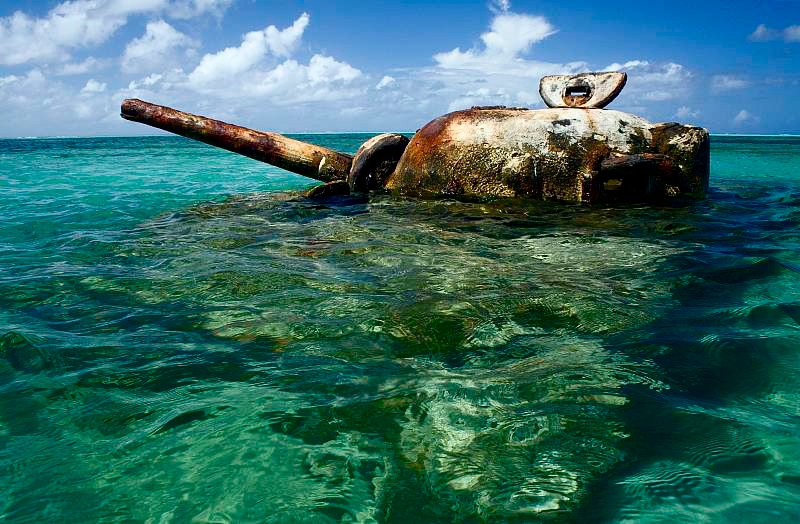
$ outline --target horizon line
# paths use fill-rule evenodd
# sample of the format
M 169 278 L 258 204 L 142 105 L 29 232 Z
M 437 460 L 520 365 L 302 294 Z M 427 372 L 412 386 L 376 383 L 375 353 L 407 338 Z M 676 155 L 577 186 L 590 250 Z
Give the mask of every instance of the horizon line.
M 107 135 L 46 135 L 24 136 L 12 136 L 0 137 L 0 140 L 28 140 L 51 139 L 82 139 L 105 138 L 140 138 L 163 137 L 177 137 L 182 136 L 172 133 L 161 133 L 155 134 Z M 406 134 L 414 135 L 416 131 L 349 131 L 337 132 L 333 131 L 319 132 L 284 132 L 270 131 L 287 136 L 296 135 L 357 135 L 391 133 Z M 718 136 L 723 137 L 800 137 L 800 131 L 796 132 L 784 133 L 708 133 L 712 137 Z M 194 139 L 187 138 L 189 141 Z
M 174 133 L 165 132 L 157 134 L 141 134 L 119 135 L 114 134 L 108 135 L 42 135 L 20 136 L 0 136 L 0 140 L 23 140 L 46 139 L 81 139 L 104 138 L 123 138 L 178 137 L 194 140 Z M 333 131 L 317 132 L 292 132 L 268 131 L 271 133 L 275 133 L 288 136 L 295 135 L 348 135 L 371 134 L 395 133 L 402 134 L 415 134 L 415 131 L 353 131 L 337 132 Z

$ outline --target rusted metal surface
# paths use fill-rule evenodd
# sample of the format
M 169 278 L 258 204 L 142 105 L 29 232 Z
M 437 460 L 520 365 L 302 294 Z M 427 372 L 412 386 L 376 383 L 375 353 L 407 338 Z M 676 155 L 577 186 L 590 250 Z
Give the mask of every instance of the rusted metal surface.
M 601 161 L 600 168 L 601 171 L 607 173 L 614 173 L 629 170 L 653 170 L 662 172 L 668 174 L 672 172 L 673 168 L 672 160 L 668 156 L 659 154 L 649 153 L 627 155 L 621 154 L 612 154 Z
M 378 135 L 369 139 L 361 145 L 354 157 L 348 180 L 351 191 L 363 192 L 384 188 L 386 181 L 393 171 L 409 142 L 408 138 L 399 134 L 387 134 Z
M 473 108 L 439 117 L 420 129 L 409 144 L 395 171 L 387 182 L 387 188 L 403 194 L 422 196 L 442 195 L 476 197 L 490 196 L 539 198 L 580 202 L 596 202 L 610 196 L 609 192 L 624 187 L 626 197 L 644 200 L 680 194 L 702 194 L 708 184 L 708 134 L 706 130 L 690 126 L 671 126 L 655 125 L 635 115 L 609 110 L 561 108 L 521 111 L 517 110 Z M 605 183 L 613 177 L 617 185 Z
M 642 200 L 648 198 L 677 196 L 681 194 L 682 181 L 679 172 L 669 156 L 653 153 L 628 154 L 612 153 L 601 161 L 599 171 L 591 188 L 596 200 L 610 201 L 615 200 Z
M 623 72 L 605 72 L 601 73 L 584 73 L 576 75 L 563 75 L 545 76 L 540 80 L 539 91 L 546 105 L 551 108 L 563 108 L 567 107 L 582 108 L 603 108 L 616 98 L 625 86 L 627 79 L 627 74 Z
M 652 148 L 654 152 L 665 155 L 671 158 L 679 173 L 683 192 L 695 195 L 702 195 L 708 192 L 710 164 L 710 143 L 708 131 L 703 128 L 675 123 L 663 123 L 654 125 L 652 129 Z
M 613 153 L 628 155 L 652 153 L 652 124 L 642 118 L 622 112 L 565 108 L 540 110 L 474 109 L 455 112 L 436 119 L 418 131 L 408 146 L 395 171 L 387 182 L 387 188 L 407 195 L 430 196 L 444 195 L 475 197 L 489 196 L 538 198 L 582 202 L 602 200 L 603 192 L 599 190 L 601 163 Z
M 306 192 L 306 197 L 314 199 L 323 199 L 332 197 L 350 195 L 350 187 L 347 181 L 341 180 L 336 180 L 313 188 Z
M 540 91 L 547 104 L 561 106 L 537 110 L 499 106 L 477 107 L 444 115 L 423 126 L 410 141 L 400 134 L 381 134 L 365 142 L 353 157 L 326 148 L 297 141 L 275 133 L 260 132 L 137 100 L 125 100 L 121 116 L 224 148 L 330 184 L 311 190 L 310 196 L 326 196 L 386 189 L 405 195 L 429 197 L 521 197 L 580 202 L 600 202 L 608 200 L 650 200 L 681 195 L 702 196 L 707 192 L 710 162 L 709 135 L 706 129 L 673 123 L 655 124 L 633 114 L 601 109 L 623 89 L 627 74 L 613 72 L 547 77 L 540 82 Z
M 301 175 L 324 182 L 346 179 L 350 171 L 352 156 L 323 147 L 310 144 L 289 138 L 277 133 L 263 132 L 184 112 L 136 99 L 129 99 L 122 102 L 121 115 L 125 119 L 142 123 L 226 149 Z

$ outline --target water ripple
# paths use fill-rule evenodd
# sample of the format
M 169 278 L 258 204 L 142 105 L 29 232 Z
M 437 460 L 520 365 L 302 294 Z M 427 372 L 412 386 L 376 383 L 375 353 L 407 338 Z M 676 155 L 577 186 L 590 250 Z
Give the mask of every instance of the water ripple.
M 12 188 L 0 204 L 9 225 L 0 232 L 0 471 L 0 518 L 12 522 L 73 521 L 354 522 L 665 522 L 793 522 L 800 518 L 800 362 L 798 358 L 800 190 L 793 175 L 799 143 L 786 139 L 714 139 L 712 191 L 706 200 L 675 207 L 580 207 L 543 202 L 406 200 L 381 196 L 313 201 L 271 189 L 305 188 L 306 180 L 174 137 L 132 138 L 0 141 L 0 187 Z M 364 136 L 328 136 L 314 138 L 352 152 Z

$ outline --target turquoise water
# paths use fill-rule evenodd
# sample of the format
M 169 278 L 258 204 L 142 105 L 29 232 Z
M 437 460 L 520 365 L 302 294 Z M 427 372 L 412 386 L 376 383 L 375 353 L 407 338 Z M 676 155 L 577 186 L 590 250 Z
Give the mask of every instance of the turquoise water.
M 711 190 L 708 199 L 679 207 L 588 207 L 530 202 L 469 203 L 391 199 L 310 201 L 282 191 L 305 189 L 309 181 L 243 158 L 176 137 L 0 140 L 0 519 L 9 522 L 539 522 L 797 522 L 800 514 L 800 139 L 788 137 L 714 137 Z M 367 136 L 317 135 L 301 137 L 352 153 Z

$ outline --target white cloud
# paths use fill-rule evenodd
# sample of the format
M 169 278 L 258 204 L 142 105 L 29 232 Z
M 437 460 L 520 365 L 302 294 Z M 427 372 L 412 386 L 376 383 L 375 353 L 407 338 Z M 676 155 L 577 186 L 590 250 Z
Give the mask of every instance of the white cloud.
M 344 98 L 349 98 L 363 91 L 360 87 L 351 88 L 352 82 L 361 77 L 362 73 L 348 64 L 323 55 L 314 55 L 307 66 L 292 60 L 287 60 L 271 70 L 256 72 L 240 84 L 239 90 L 253 96 L 266 97 L 275 105 L 286 105 Z
M 4 87 L 5 86 L 12 84 L 18 81 L 19 77 L 15 75 L 9 75 L 4 77 L 0 77 L 0 89 Z
M 117 102 L 121 102 L 125 98 L 139 98 L 147 100 L 157 99 L 165 103 L 169 102 L 178 107 L 192 107 L 191 101 L 197 100 L 196 93 L 186 85 L 186 73 L 181 69 L 174 69 L 160 73 L 154 73 L 130 82 L 126 87 L 117 91 L 112 97 Z M 203 102 L 214 104 L 217 100 L 203 99 Z
M 543 17 L 511 13 L 504 13 L 494 17 L 490 26 L 490 31 L 480 35 L 484 45 L 482 49 L 470 49 L 463 52 L 459 47 L 447 52 L 435 54 L 433 58 L 439 67 L 446 69 L 477 70 L 485 73 L 507 71 L 510 65 L 517 74 L 524 71 L 529 62 L 523 59 L 521 55 L 528 52 L 532 45 L 555 33 L 556 29 Z
M 747 37 L 751 41 L 767 41 L 776 39 L 780 37 L 780 32 L 773 29 L 768 28 L 765 24 L 759 24 L 755 30 Z
M 62 76 L 81 75 L 102 69 L 107 66 L 107 61 L 103 60 L 99 60 L 91 56 L 80 62 L 65 63 L 56 69 L 56 74 Z
M 0 63 L 7 65 L 17 65 L 32 61 L 64 60 L 68 58 L 67 50 L 102 43 L 126 22 L 129 15 L 149 11 L 161 6 L 164 0 L 143 0 L 136 2 L 117 0 L 102 1 L 88 0 L 75 0 L 56 5 L 45 18 L 33 18 L 19 11 L 8 17 L 0 19 Z
M 199 43 L 175 29 L 169 24 L 162 20 L 147 23 L 145 34 L 132 40 L 126 47 L 121 60 L 121 68 L 125 73 L 140 72 L 146 72 L 156 70 L 163 70 L 180 63 L 179 51 L 183 49 L 188 51 L 190 55 Z
M 141 87 L 150 87 L 156 84 L 163 78 L 163 74 L 151 74 L 143 79 L 136 81 L 131 81 L 128 86 L 128 89 L 132 91 L 140 88 Z
M 303 13 L 290 27 L 282 30 L 277 29 L 274 25 L 271 25 L 264 30 L 266 47 L 270 51 L 276 56 L 287 57 L 291 55 L 296 49 L 310 21 L 310 17 L 307 13 Z
M 393 77 L 386 75 L 387 76 L 383 76 L 381 80 L 376 84 L 375 89 L 380 90 L 385 88 L 395 83 L 397 81 Z
M 59 133 L 64 128 L 62 124 L 70 122 L 75 118 L 67 108 L 73 107 L 72 100 L 78 94 L 61 83 L 50 81 L 39 68 L 35 68 L 23 75 L 10 75 L 0 78 L 0 114 L 3 114 L 1 133 L 7 136 L 25 136 L 51 134 L 53 129 L 59 129 Z
M 748 36 L 748 40 L 753 41 L 762 42 L 782 39 L 788 43 L 793 43 L 800 42 L 800 25 L 795 25 L 789 26 L 782 30 L 778 30 L 769 28 L 764 24 L 759 24 L 755 30 Z
M 624 63 L 614 63 L 610 64 L 603 69 L 605 71 L 617 71 L 628 70 L 633 69 L 639 67 L 646 67 L 650 65 L 648 61 L 638 60 L 632 60 Z
M 481 45 L 465 50 L 459 48 L 433 54 L 434 66 L 412 71 L 408 75 L 417 98 L 435 111 L 455 110 L 477 105 L 493 105 L 526 106 L 541 104 L 538 94 L 538 79 L 544 75 L 573 73 L 587 70 L 586 62 L 553 63 L 532 59 L 530 55 L 535 44 L 556 33 L 557 29 L 544 17 L 509 12 L 504 9 L 511 4 L 495 3 L 495 15 L 490 22 L 488 31 L 480 35 Z M 408 104 L 405 99 L 397 103 Z
M 266 45 L 264 31 L 255 31 L 246 34 L 240 46 L 227 48 L 219 52 L 203 56 L 200 63 L 189 76 L 191 83 L 197 86 L 207 85 L 220 80 L 224 81 L 253 67 L 265 58 L 268 49 Z
M 339 82 L 337 81 L 349 82 L 357 78 L 361 75 L 360 71 L 345 63 L 337 61 L 333 58 L 316 54 L 311 59 L 308 68 L 308 78 L 310 83 L 314 85 L 322 83 Z
M 467 92 L 451 101 L 448 107 L 448 111 L 455 111 L 476 106 L 497 105 L 515 105 L 516 101 L 515 97 L 507 92 L 506 89 L 500 88 L 492 89 L 484 87 Z
M 641 94 L 641 99 L 644 100 L 654 102 L 660 102 L 664 101 L 671 100 L 676 97 L 675 93 L 673 91 L 665 90 L 657 90 L 651 90 L 645 93 Z
M 711 86 L 711 91 L 714 93 L 719 93 L 729 91 L 742 89 L 748 86 L 749 82 L 743 79 L 728 75 L 716 75 L 712 77 Z
M 108 84 L 99 82 L 93 79 L 89 79 L 85 85 L 81 90 L 81 94 L 95 94 L 105 92 Z
M 217 17 L 220 17 L 233 1 L 231 0 L 173 0 L 167 9 L 167 13 L 170 17 L 178 19 L 187 19 L 196 17 L 207 13 Z
M 341 57 L 301 52 L 310 18 L 305 12 L 284 28 L 263 23 L 260 30 L 243 34 L 235 46 L 212 48 L 205 56 L 186 56 L 200 45 L 167 22 L 177 14 L 169 8 L 210 9 L 209 5 L 227 6 L 228 2 L 178 2 L 174 0 L 159 0 L 161 7 L 153 8 L 157 0 L 74 0 L 78 3 L 118 7 L 109 14 L 130 13 L 135 1 L 148 7 L 151 20 L 119 57 L 122 70 L 136 75 L 115 81 L 110 77 L 93 73 L 106 64 L 95 58 L 45 66 L 30 72 L 0 77 L 0 114 L 6 116 L 0 134 L 13 135 L 57 132 L 61 134 L 83 133 L 150 132 L 148 128 L 119 120 L 119 103 L 122 98 L 137 97 L 253 127 L 282 131 L 412 129 L 445 112 L 477 105 L 542 106 L 538 92 L 539 77 L 549 74 L 567 74 L 591 70 L 586 62 L 552 63 L 536 59 L 537 44 L 557 31 L 544 17 L 510 13 L 500 4 L 474 48 L 455 48 L 456 42 L 433 54 L 430 66 L 414 69 L 379 71 L 370 77 Z M 641 114 L 660 107 L 659 117 L 670 118 L 675 111 L 681 120 L 696 117 L 686 94 L 694 90 L 692 73 L 678 63 L 656 64 L 642 59 L 610 64 L 609 69 L 623 69 L 632 73 L 626 88 L 615 107 Z M 69 74 L 86 74 L 86 79 L 58 77 Z M 60 46 L 59 50 L 69 52 L 76 48 Z M 467 42 L 480 35 L 466 35 Z M 669 99 L 674 103 L 654 104 Z M 578 48 L 574 58 L 582 58 Z
M 86 134 L 107 132 L 111 129 L 101 124 L 100 119 L 109 114 L 119 115 L 119 104 L 109 95 L 107 82 L 92 78 L 84 83 L 75 84 L 71 78 L 64 82 L 64 77 L 47 76 L 48 71 L 38 68 L 33 68 L 25 74 L 11 75 L 0 78 L 0 113 L 4 117 L 0 126 L 0 136 L 28 136 Z
M 492 0 L 490 4 L 490 10 L 495 13 L 503 13 L 508 12 L 511 8 L 511 4 L 510 0 Z
M 754 115 L 748 111 L 743 109 L 738 112 L 733 119 L 733 123 L 738 126 L 743 126 L 747 124 L 755 123 L 759 120 L 757 116 Z
M 700 116 L 700 111 L 691 108 L 687 106 L 680 106 L 677 110 L 674 116 L 680 120 L 692 118 L 696 118 Z
M 283 107 L 324 101 L 339 104 L 345 104 L 368 90 L 367 78 L 356 68 L 347 63 L 322 54 L 314 54 L 306 64 L 288 56 L 301 44 L 303 34 L 310 21 L 309 14 L 303 13 L 288 27 L 281 29 L 272 26 L 245 34 L 239 46 L 227 48 L 204 55 L 195 69 L 187 73 L 176 67 L 129 83 L 128 88 L 116 94 L 117 98 L 136 96 L 189 101 L 179 104 L 185 107 L 196 107 L 197 94 L 202 94 L 204 103 L 226 107 L 235 110 L 256 104 L 260 107 Z M 164 38 L 154 38 L 153 43 L 164 42 Z
M 67 61 L 72 50 L 101 44 L 110 38 L 120 27 L 124 26 L 132 15 L 164 12 L 175 17 L 198 16 L 205 13 L 219 13 L 231 2 L 227 0 L 72 0 L 55 5 L 44 17 L 34 18 L 20 11 L 0 19 L 0 65 L 18 65 L 30 62 L 43 63 Z
M 24 76 L 12 75 L 0 78 L 0 101 L 8 101 L 14 99 L 22 103 L 28 102 L 38 96 L 45 88 L 49 87 L 47 80 L 41 70 L 37 69 L 33 69 Z
M 502 12 L 492 19 L 489 31 L 481 35 L 482 45 L 466 50 L 459 48 L 434 55 L 435 67 L 409 72 L 409 78 L 414 81 L 417 98 L 437 101 L 442 110 L 455 110 L 480 105 L 533 106 L 542 104 L 538 93 L 538 81 L 542 76 L 554 74 L 571 74 L 591 70 L 587 62 L 550 63 L 533 59 L 530 55 L 535 44 L 556 33 L 557 29 L 544 17 Z M 641 112 L 653 103 L 687 99 L 693 88 L 693 74 L 682 65 L 674 62 L 657 64 L 641 59 L 611 63 L 604 70 L 622 70 L 630 72 L 628 84 L 616 106 L 634 112 Z M 661 113 L 664 118 L 671 113 Z
M 640 104 L 644 102 L 661 102 L 669 100 L 684 98 L 688 95 L 691 85 L 692 73 L 686 69 L 683 65 L 672 62 L 664 64 L 653 64 L 645 60 L 633 60 L 623 63 L 612 63 L 604 69 L 608 71 L 625 71 L 630 74 L 625 88 L 619 98 L 628 103 Z
M 189 81 L 194 86 L 200 88 L 219 82 L 228 82 L 232 78 L 253 68 L 263 61 L 271 51 L 275 56 L 289 56 L 298 45 L 311 18 L 304 12 L 291 26 L 283 30 L 278 30 L 273 24 L 261 31 L 255 31 L 247 33 L 238 47 L 229 47 L 219 52 L 207 54 L 202 58 L 200 64 L 189 74 Z

